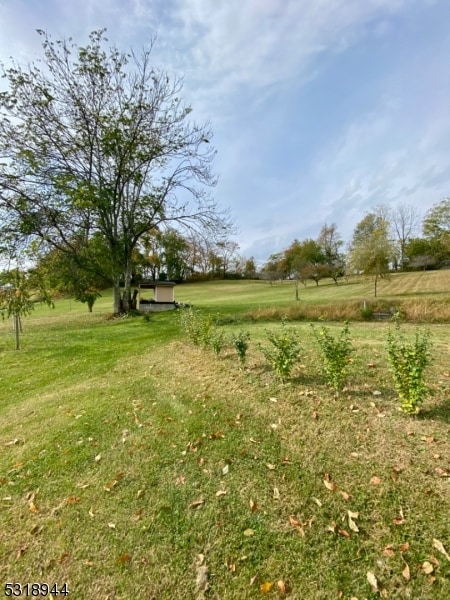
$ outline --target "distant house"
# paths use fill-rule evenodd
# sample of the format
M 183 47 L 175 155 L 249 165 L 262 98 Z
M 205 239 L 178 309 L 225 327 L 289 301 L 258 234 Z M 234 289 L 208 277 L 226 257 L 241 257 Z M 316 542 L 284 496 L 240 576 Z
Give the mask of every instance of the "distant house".
M 137 310 L 142 313 L 155 312 L 170 310 L 173 310 L 176 306 L 174 298 L 174 288 L 176 284 L 174 282 L 166 281 L 152 281 L 148 282 L 141 282 L 138 289 Z
M 409 261 L 407 267 L 413 270 L 420 270 L 418 269 L 426 270 L 430 268 L 434 268 L 438 265 L 435 257 L 431 255 L 423 254 L 425 255 L 420 255 L 415 257 Z

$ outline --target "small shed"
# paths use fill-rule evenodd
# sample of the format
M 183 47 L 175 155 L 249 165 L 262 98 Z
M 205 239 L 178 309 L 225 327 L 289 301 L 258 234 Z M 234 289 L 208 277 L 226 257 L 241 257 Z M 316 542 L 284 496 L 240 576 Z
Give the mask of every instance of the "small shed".
M 142 282 L 139 284 L 138 295 L 137 310 L 142 313 L 154 312 L 170 310 L 174 309 L 176 305 L 174 298 L 174 288 L 176 284 L 174 282 L 166 281 L 152 281 L 150 282 Z

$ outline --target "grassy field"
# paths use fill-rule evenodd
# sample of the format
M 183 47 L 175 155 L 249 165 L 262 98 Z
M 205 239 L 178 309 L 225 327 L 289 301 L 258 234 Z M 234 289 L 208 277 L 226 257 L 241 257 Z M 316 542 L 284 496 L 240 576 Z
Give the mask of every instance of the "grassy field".
M 450 326 L 440 321 L 450 298 L 450 274 L 436 273 L 396 275 L 379 287 L 380 304 L 415 307 L 416 320 L 430 321 L 433 361 L 426 374 L 430 392 L 418 417 L 401 414 L 386 357 L 386 335 L 392 323 L 351 320 L 350 330 L 355 348 L 346 388 L 337 399 L 327 387 L 307 316 L 324 319 L 339 305 L 356 306 L 373 300 L 371 282 L 300 287 L 300 301 L 295 302 L 293 283 L 223 282 L 177 286 L 176 299 L 218 317 L 226 337 L 245 330 L 251 336 L 246 364 L 240 366 L 234 349 L 228 345 L 217 359 L 211 349 L 194 346 L 181 331 L 178 311 L 143 317 L 110 319 L 112 297 L 105 293 L 89 315 L 85 306 L 66 300 L 57 301 L 54 311 L 40 306 L 25 320 L 20 351 L 15 351 L 11 322 L 0 323 L 0 583 L 30 583 L 67 584 L 72 599 L 205 599 L 288 598 L 305 600 L 395 598 L 443 600 L 450 598 L 450 419 Z M 284 314 L 303 319 L 289 323 L 301 336 L 301 360 L 288 381 L 280 383 L 269 368 L 258 345 L 267 343 L 267 330 L 276 331 Z M 407 322 L 402 326 L 411 336 L 417 324 Z M 330 331 L 340 331 L 340 322 L 329 322 Z

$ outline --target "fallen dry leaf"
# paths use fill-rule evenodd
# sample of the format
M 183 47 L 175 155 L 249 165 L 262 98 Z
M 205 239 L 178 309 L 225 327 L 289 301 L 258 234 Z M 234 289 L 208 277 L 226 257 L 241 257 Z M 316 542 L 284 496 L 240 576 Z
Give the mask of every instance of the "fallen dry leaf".
M 336 533 L 337 529 L 337 526 L 335 522 L 333 521 L 331 525 L 327 526 L 327 531 L 334 533 Z
M 39 511 L 39 509 L 37 505 L 32 501 L 30 501 L 29 504 L 29 510 L 33 513 L 38 513 Z
M 401 525 L 405 523 L 405 520 L 403 510 L 401 506 L 399 511 L 400 515 L 400 516 L 393 519 L 393 523 L 397 525 Z
M 367 580 L 372 588 L 373 593 L 374 592 L 378 592 L 378 582 L 376 576 L 371 572 L 367 572 L 366 576 L 367 578 Z
M 261 583 L 260 589 L 262 593 L 269 593 L 273 586 L 273 582 L 266 582 L 262 584 Z
M 383 555 L 387 557 L 391 557 L 395 556 L 395 552 L 392 545 L 387 545 L 383 550 Z
M 257 506 L 256 502 L 253 501 L 253 499 L 250 499 L 249 502 L 250 509 L 252 513 L 256 511 L 257 510 Z
M 305 537 L 305 534 L 302 523 L 301 523 L 296 519 L 292 516 L 289 516 L 289 520 L 290 524 L 298 530 L 302 537 Z
M 287 593 L 286 585 L 284 581 L 280 580 L 277 582 L 277 586 L 281 594 L 284 595 Z
M 337 532 L 341 535 L 347 538 L 348 540 L 351 537 L 349 533 L 345 530 L 341 529 L 338 529 Z
M 203 505 L 204 501 L 203 499 L 199 499 L 197 500 L 192 502 L 189 506 L 189 508 L 194 509 L 198 509 Z
M 339 490 L 339 494 L 343 497 L 343 499 L 347 501 L 352 497 L 346 492 L 341 490 L 340 492 Z
M 98 463 L 99 462 L 101 461 L 102 457 L 102 456 L 103 455 L 99 454 L 95 456 L 94 461 Z
M 25 442 L 20 440 L 17 438 L 14 439 L 8 442 L 4 443 L 4 446 L 8 446 L 17 445 L 25 443 Z
M 450 477 L 450 470 L 446 469 L 442 469 L 441 467 L 436 467 L 434 470 L 435 474 L 440 477 Z
M 16 556 L 16 560 L 18 560 L 27 550 L 27 546 L 21 546 L 17 552 Z
M 244 536 L 249 537 L 253 536 L 255 533 L 255 531 L 253 529 L 249 528 L 243 531 L 244 535 Z
M 130 554 L 123 554 L 119 556 L 118 556 L 116 560 L 117 563 L 123 565 L 130 564 L 132 559 Z
M 116 529 L 116 527 L 115 523 L 109 522 L 108 525 L 108 527 L 112 529 Z
M 433 573 L 434 569 L 433 565 L 428 561 L 424 561 L 421 566 L 422 569 L 425 574 L 429 574 Z
M 373 476 L 370 480 L 370 484 L 375 485 L 379 485 L 381 483 L 381 479 L 379 477 L 375 476 Z
M 68 505 L 72 505 L 77 503 L 81 501 L 81 498 L 79 497 L 72 497 L 74 496 L 67 498 L 66 502 Z
M 332 482 L 331 478 L 328 472 L 324 474 L 323 482 L 326 488 L 331 491 L 335 491 L 337 488 L 337 487 L 336 483 Z
M 433 539 L 433 547 L 436 549 L 447 558 L 448 561 L 450 561 L 450 557 L 443 545 L 441 541 L 437 539 Z
M 402 552 L 402 553 L 407 551 L 408 549 L 409 551 L 410 546 L 409 542 L 407 542 L 399 546 L 399 551 Z
M 216 493 L 216 497 L 220 497 L 226 495 L 227 493 L 227 491 L 223 490 L 218 490 Z
M 402 576 L 408 581 L 410 580 L 410 570 L 408 564 L 406 564 L 405 567 L 402 572 Z
M 274 487 L 273 490 L 273 498 L 275 499 L 279 499 L 280 497 L 280 493 L 277 487 Z
M 359 529 L 354 519 L 357 519 L 359 515 L 356 513 L 349 511 L 348 512 L 348 520 L 349 526 L 351 530 L 357 533 L 359 532 Z

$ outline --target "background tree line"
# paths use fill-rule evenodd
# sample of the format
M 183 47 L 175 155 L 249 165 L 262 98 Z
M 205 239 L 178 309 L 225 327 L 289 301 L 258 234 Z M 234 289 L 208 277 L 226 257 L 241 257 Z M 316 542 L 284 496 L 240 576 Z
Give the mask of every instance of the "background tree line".
M 261 275 L 268 280 L 289 279 L 306 284 L 308 280 L 313 281 L 318 285 L 321 278 L 331 278 L 337 283 L 340 277 L 350 274 L 362 274 L 374 276 L 375 295 L 379 279 L 388 275 L 390 271 L 424 269 L 450 267 L 450 198 L 445 198 L 436 204 L 421 218 L 416 207 L 402 203 L 393 208 L 381 204 L 370 212 L 366 213 L 356 226 L 351 239 L 346 248 L 336 224 L 323 225 L 317 238 L 300 241 L 296 238 L 287 249 L 271 255 L 263 266 Z

